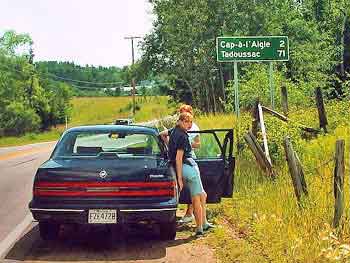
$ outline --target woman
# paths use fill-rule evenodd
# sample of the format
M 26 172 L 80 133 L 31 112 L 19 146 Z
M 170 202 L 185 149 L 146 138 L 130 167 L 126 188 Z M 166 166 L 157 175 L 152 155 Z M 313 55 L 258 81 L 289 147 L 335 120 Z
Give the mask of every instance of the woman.
M 191 198 L 196 224 L 196 236 L 200 236 L 203 235 L 203 231 L 207 230 L 213 226 L 207 222 L 206 215 L 206 201 L 207 195 L 202 185 L 198 166 L 192 157 L 192 148 L 189 141 L 187 131 L 191 128 L 193 116 L 188 112 L 184 112 L 180 114 L 177 124 L 174 129 L 171 130 L 169 141 L 169 158 L 173 165 L 176 171 L 179 189 L 182 190 L 185 183 L 188 187 L 191 194 Z
M 194 149 L 198 149 L 200 146 L 200 134 L 198 133 L 189 133 L 188 136 L 190 144 L 192 148 L 192 158 L 196 158 L 195 154 L 193 150 Z M 179 223 L 184 224 L 192 222 L 194 219 L 193 212 L 193 208 L 191 204 L 187 204 L 187 209 L 184 216 L 179 220 Z M 193 109 L 191 105 L 183 104 L 179 107 L 178 113 L 189 112 L 193 117 Z M 172 130 L 172 129 L 168 130 L 165 130 L 160 133 L 161 138 L 165 141 L 168 146 L 169 140 L 169 136 Z M 187 131 L 198 131 L 200 130 L 198 126 L 193 122 L 191 128 Z
M 200 134 L 198 133 L 189 133 L 188 135 L 189 139 L 192 149 L 192 158 L 196 158 L 194 151 L 194 149 L 198 149 L 200 146 Z M 194 218 L 193 213 L 193 208 L 191 204 L 187 204 L 187 209 L 184 216 L 179 220 L 179 223 L 183 223 L 184 224 L 192 222 Z M 193 109 L 191 105 L 184 104 L 179 107 L 179 113 L 187 112 L 190 113 L 194 118 Z M 193 122 L 192 121 L 192 125 L 189 131 L 198 131 L 200 130 L 198 126 Z

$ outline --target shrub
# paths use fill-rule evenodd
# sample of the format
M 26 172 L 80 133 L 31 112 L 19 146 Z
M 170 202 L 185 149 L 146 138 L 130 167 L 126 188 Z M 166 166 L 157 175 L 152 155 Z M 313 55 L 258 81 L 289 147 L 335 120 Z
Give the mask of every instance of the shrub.
M 37 131 L 40 126 L 40 117 L 36 114 L 34 110 L 29 108 L 26 109 L 24 105 L 18 102 L 13 102 L 7 106 L 4 111 L 0 119 L 0 123 L 6 135 L 22 135 L 27 132 L 33 131 Z
M 257 98 L 258 98 L 263 105 L 270 107 L 271 105 L 271 99 L 269 81 L 269 73 L 267 64 L 257 63 L 256 64 L 252 64 L 245 67 L 242 73 L 242 78 L 239 78 L 239 101 L 241 109 L 248 109 L 253 106 Z M 288 103 L 297 107 L 304 107 L 313 105 L 314 90 L 317 85 L 310 83 L 301 81 L 293 82 L 285 78 L 280 71 L 275 70 L 273 74 L 274 97 L 276 109 L 281 107 L 280 88 L 283 84 L 286 86 L 288 93 Z M 234 111 L 234 85 L 233 81 L 229 81 L 226 88 L 227 96 L 227 102 L 224 106 L 226 112 L 230 112 Z

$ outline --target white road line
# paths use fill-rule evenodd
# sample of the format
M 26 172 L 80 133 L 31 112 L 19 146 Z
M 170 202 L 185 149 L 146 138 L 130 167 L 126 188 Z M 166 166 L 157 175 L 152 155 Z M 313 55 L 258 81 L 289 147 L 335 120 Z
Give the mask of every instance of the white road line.
M 3 259 L 12 248 L 24 232 L 29 226 L 33 221 L 32 215 L 28 214 L 22 222 L 10 233 L 7 236 L 4 240 L 0 242 L 0 260 Z

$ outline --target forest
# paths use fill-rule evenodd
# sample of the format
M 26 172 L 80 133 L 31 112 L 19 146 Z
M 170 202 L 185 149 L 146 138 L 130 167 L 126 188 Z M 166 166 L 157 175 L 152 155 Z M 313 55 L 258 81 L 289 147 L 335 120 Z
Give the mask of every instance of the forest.
M 343 0 L 330 1 L 326 0 L 216 0 L 181 1 L 173 0 L 166 1 L 154 0 L 152 2 L 155 19 L 153 30 L 142 43 L 143 55 L 141 62 L 144 68 L 157 73 L 167 74 L 172 81 L 176 91 L 175 96 L 180 100 L 190 100 L 198 108 L 205 112 L 228 111 L 233 111 L 234 94 L 232 82 L 233 72 L 233 63 L 217 63 L 216 58 L 216 37 L 221 36 L 288 36 L 290 45 L 290 59 L 286 62 L 274 62 L 274 82 L 277 88 L 282 85 L 286 86 L 290 95 L 291 104 L 303 106 L 312 103 L 309 98 L 313 96 L 315 87 L 320 87 L 329 99 L 343 99 L 349 97 L 350 49 L 350 2 Z M 240 107 L 245 108 L 252 106 L 257 96 L 264 104 L 269 102 L 268 63 L 249 63 L 245 62 L 238 65 L 238 72 L 240 87 Z

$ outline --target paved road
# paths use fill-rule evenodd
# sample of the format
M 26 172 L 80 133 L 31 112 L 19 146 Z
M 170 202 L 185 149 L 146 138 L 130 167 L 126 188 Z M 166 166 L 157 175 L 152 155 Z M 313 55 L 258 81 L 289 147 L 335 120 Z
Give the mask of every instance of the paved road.
M 0 228 L 0 242 L 19 224 L 20 224 L 29 212 L 28 204 L 31 197 L 33 177 L 36 170 L 40 164 L 47 160 L 56 142 L 51 142 L 49 143 L 44 143 L 15 147 L 0 148 L 0 217 L 1 221 Z

